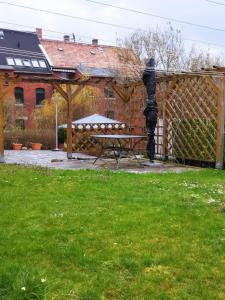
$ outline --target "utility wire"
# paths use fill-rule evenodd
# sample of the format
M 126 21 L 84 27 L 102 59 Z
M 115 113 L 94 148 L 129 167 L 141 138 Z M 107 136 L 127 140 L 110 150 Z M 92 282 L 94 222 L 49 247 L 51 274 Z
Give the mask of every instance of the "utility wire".
M 83 0 L 85 1 L 100 5 L 116 8 L 124 11 L 128 11 L 134 13 L 140 14 L 162 19 L 179 23 L 201 28 L 208 29 L 215 31 L 225 32 L 225 29 L 223 29 L 206 25 L 194 23 L 187 21 L 182 20 L 174 18 L 166 17 L 158 15 L 143 11 L 123 7 L 110 4 L 93 0 Z M 208 0 L 205 1 L 217 3 L 216 2 Z M 225 5 L 225 4 L 221 4 L 221 5 Z
M 29 25 L 24 25 L 16 23 L 9 22 L 5 21 L 1 21 L 0 19 L 0 23 L 2 24 L 6 24 L 11 25 L 18 26 L 26 28 L 36 29 L 36 27 Z M 67 33 L 58 31 L 48 29 L 42 28 L 43 30 L 54 33 L 65 34 L 65 35 L 69 33 Z
M 73 15 L 66 14 L 54 11 L 52 11 L 41 9 L 36 8 L 28 6 L 21 5 L 13 3 L 6 2 L 4 1 L 0 1 L 0 4 L 3 4 L 11 6 L 23 8 L 40 12 L 49 13 L 47 14 L 52 14 L 65 17 L 82 20 L 84 21 L 96 23 L 103 25 L 107 25 L 109 26 L 121 28 L 131 30 L 136 30 L 137 28 L 127 26 L 111 23 L 95 20 L 89 18 L 85 18 Z
M 207 2 L 211 3 L 222 6 L 225 6 L 225 3 L 223 3 L 211 0 L 204 0 Z
M 195 43 L 199 43 L 204 44 L 209 46 L 210 45 L 222 48 L 225 48 L 225 44 L 215 43 L 202 40 L 194 39 L 189 39 L 184 37 L 183 40 L 184 40 Z M 0 21 L 0 24 L 4 24 L 22 27 L 27 28 L 36 29 L 36 27 L 28 25 L 26 25 L 15 23 L 3 21 Z M 49 32 L 61 34 L 66 35 L 71 35 L 71 33 L 58 31 L 52 30 L 53 29 L 42 28 L 44 31 Z M 99 41 L 102 41 L 113 44 L 114 46 L 118 46 L 118 45 L 115 41 L 98 38 Z M 93 37 L 84 35 L 76 34 L 74 35 L 81 38 L 88 38 L 93 39 Z M 58 38 L 60 37 L 49 35 L 44 34 L 44 36 L 52 38 Z M 151 32 L 153 34 L 155 33 L 150 31 L 148 32 Z M 82 40 L 77 42 L 81 42 L 82 44 Z M 84 41 L 83 43 L 85 43 Z
M 96 23 L 109 26 L 126 29 L 129 30 L 137 30 L 137 28 L 132 27 L 119 24 L 105 22 L 88 18 L 78 17 L 80 16 L 71 15 L 54 11 L 46 10 L 23 5 L 19 5 L 19 4 L 2 1 L 0 1 L 0 4 L 23 8 L 36 11 L 41 12 L 47 13 L 70 18 L 82 20 L 84 21 Z M 84 0 L 87 1 L 97 3 L 103 5 L 109 6 L 124 10 L 131 10 L 136 12 L 137 13 L 146 14 L 150 16 L 159 18 L 184 24 L 201 28 L 208 29 L 214 31 L 225 32 L 225 29 L 221 28 L 213 27 L 206 25 L 198 24 L 190 22 L 172 18 L 164 17 L 159 15 L 151 14 L 147 12 L 136 11 L 131 9 L 125 8 L 118 6 L 107 4 L 102 2 L 98 2 L 93 0 Z
M 23 25 L 21 24 L 8 22 L 4 21 L 0 21 L 0 24 L 6 24 L 10 25 L 23 27 L 26 28 L 36 29 L 36 27 L 28 25 Z M 71 33 L 65 32 L 57 31 L 50 29 L 42 28 L 43 30 L 48 32 L 61 34 L 66 35 L 71 35 Z M 80 37 L 93 39 L 93 37 L 84 35 L 76 34 L 75 35 L 75 36 Z M 99 38 L 98 39 L 98 40 L 107 42 L 115 44 L 115 41 L 107 40 Z M 48 35 L 46 35 L 44 36 L 52 37 L 56 38 L 56 37 Z
M 10 5 L 11 6 L 23 8 L 40 12 L 44 12 L 49 14 L 53 14 L 65 17 L 73 18 L 82 20 L 95 23 L 99 23 L 101 24 L 123 28 L 131 30 L 137 30 L 137 28 L 129 27 L 121 25 L 104 22 L 98 21 L 91 19 L 83 18 L 75 16 L 73 16 L 57 12 L 55 12 L 47 10 L 39 9 L 27 6 L 20 5 L 3 1 L 0 1 L 0 4 Z M 184 40 L 193 42 L 197 42 L 203 44 L 211 45 L 219 47 L 225 48 L 225 45 L 223 44 L 214 43 L 200 40 L 194 39 L 183 38 Z M 2 23 L 14 25 L 18 26 L 31 28 L 35 28 L 36 27 L 13 23 L 0 21 L 0 23 Z M 44 29 L 45 31 L 57 33 L 62 34 L 67 34 L 69 33 L 61 32 L 57 31 L 48 29 Z M 112 43 L 116 45 L 116 43 L 117 42 L 98 38 L 100 39 L 99 40 Z M 88 38 L 93 38 L 89 36 L 76 35 L 78 36 Z M 217 29 L 220 31 L 225 32 L 225 29 Z M 84 1 L 89 1 L 93 2 L 93 0 L 86 0 Z M 149 32 L 154 34 L 154 32 L 148 31 Z M 217 30 L 215 27 L 213 30 Z M 147 32 L 147 29 L 143 31 Z M 208 29 L 212 29 L 211 27 Z

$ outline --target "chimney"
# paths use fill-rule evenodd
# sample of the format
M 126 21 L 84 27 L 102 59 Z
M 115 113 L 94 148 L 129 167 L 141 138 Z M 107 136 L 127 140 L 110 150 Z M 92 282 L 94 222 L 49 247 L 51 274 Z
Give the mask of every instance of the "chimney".
M 98 45 L 98 39 L 92 39 L 92 45 Z
M 69 42 L 70 40 L 70 36 L 68 35 L 64 35 L 64 42 Z
M 40 41 L 42 38 L 42 28 L 36 28 L 36 33 Z

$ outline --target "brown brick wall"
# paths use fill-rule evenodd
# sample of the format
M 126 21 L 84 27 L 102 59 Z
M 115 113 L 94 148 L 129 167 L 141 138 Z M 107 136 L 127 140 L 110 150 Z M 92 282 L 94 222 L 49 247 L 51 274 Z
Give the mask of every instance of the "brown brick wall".
M 53 90 L 51 85 L 42 83 L 19 83 L 14 87 L 19 87 L 23 88 L 24 92 L 24 106 L 16 105 L 16 111 L 15 118 L 24 118 L 25 120 L 25 127 L 28 128 L 32 128 L 32 123 L 31 116 L 32 112 L 36 105 L 36 89 L 39 88 L 44 88 L 45 90 L 45 95 L 46 99 L 47 99 L 51 98 L 52 94 L 52 90 Z M 12 96 L 13 98 L 14 96 L 14 92 Z
M 133 131 L 139 134 L 143 133 L 144 121 L 143 111 L 145 99 L 146 95 L 142 88 L 136 91 L 131 100 L 130 103 L 126 103 L 122 100 L 115 93 L 115 98 L 106 98 L 104 91 L 104 83 L 101 83 L 96 86 L 98 91 L 96 95 L 91 101 L 94 101 L 94 108 L 92 113 L 97 113 L 106 116 L 107 112 L 114 112 L 114 119 L 125 122 L 136 129 Z M 32 112 L 36 105 L 36 88 L 44 88 L 45 90 L 46 99 L 51 99 L 53 89 L 51 85 L 46 84 L 42 83 L 20 83 L 15 86 L 24 88 L 24 106 L 16 106 L 16 111 L 15 118 L 23 117 L 26 119 L 25 124 L 26 128 L 32 128 L 32 123 L 31 116 Z

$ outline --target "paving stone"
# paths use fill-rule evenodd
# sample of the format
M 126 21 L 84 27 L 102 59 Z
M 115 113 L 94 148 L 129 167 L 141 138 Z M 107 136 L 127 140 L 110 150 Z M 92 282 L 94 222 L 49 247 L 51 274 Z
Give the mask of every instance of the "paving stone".
M 114 171 L 124 171 L 134 173 L 151 173 L 155 172 L 159 173 L 168 172 L 176 172 L 178 173 L 190 170 L 198 170 L 198 168 L 188 167 L 187 166 L 161 162 L 157 162 L 153 164 L 149 164 L 147 160 L 141 160 L 142 167 L 140 167 L 136 160 L 128 158 L 123 158 L 120 162 L 119 169 L 117 169 L 116 163 L 114 159 L 104 158 L 99 159 L 93 166 L 93 164 L 95 157 L 79 153 L 73 153 L 73 159 L 68 160 L 65 152 L 61 151 L 52 151 L 48 150 L 34 151 L 23 150 L 19 151 L 11 150 L 5 150 L 5 160 L 7 164 L 14 164 L 29 165 L 38 166 L 57 169 L 72 170 L 89 169 L 97 170 L 106 169 L 110 169 Z

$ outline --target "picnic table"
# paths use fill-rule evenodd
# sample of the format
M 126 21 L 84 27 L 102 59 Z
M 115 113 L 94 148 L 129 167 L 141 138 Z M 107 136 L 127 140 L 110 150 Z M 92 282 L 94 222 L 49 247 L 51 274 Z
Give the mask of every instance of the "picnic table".
M 110 135 L 104 134 L 100 134 L 102 135 L 91 135 L 91 137 L 98 141 L 99 145 L 100 144 L 101 148 L 100 152 L 96 159 L 94 160 L 93 165 L 97 162 L 97 160 L 101 158 L 105 151 L 111 150 L 112 151 L 117 164 L 117 169 L 119 166 L 120 160 L 124 152 L 129 153 L 129 152 L 133 154 L 133 155 L 141 167 L 141 163 L 139 159 L 134 152 L 135 150 L 136 145 L 146 138 L 146 136 L 142 135 L 138 135 L 118 134 Z M 123 146 L 123 141 L 128 141 L 128 146 Z

